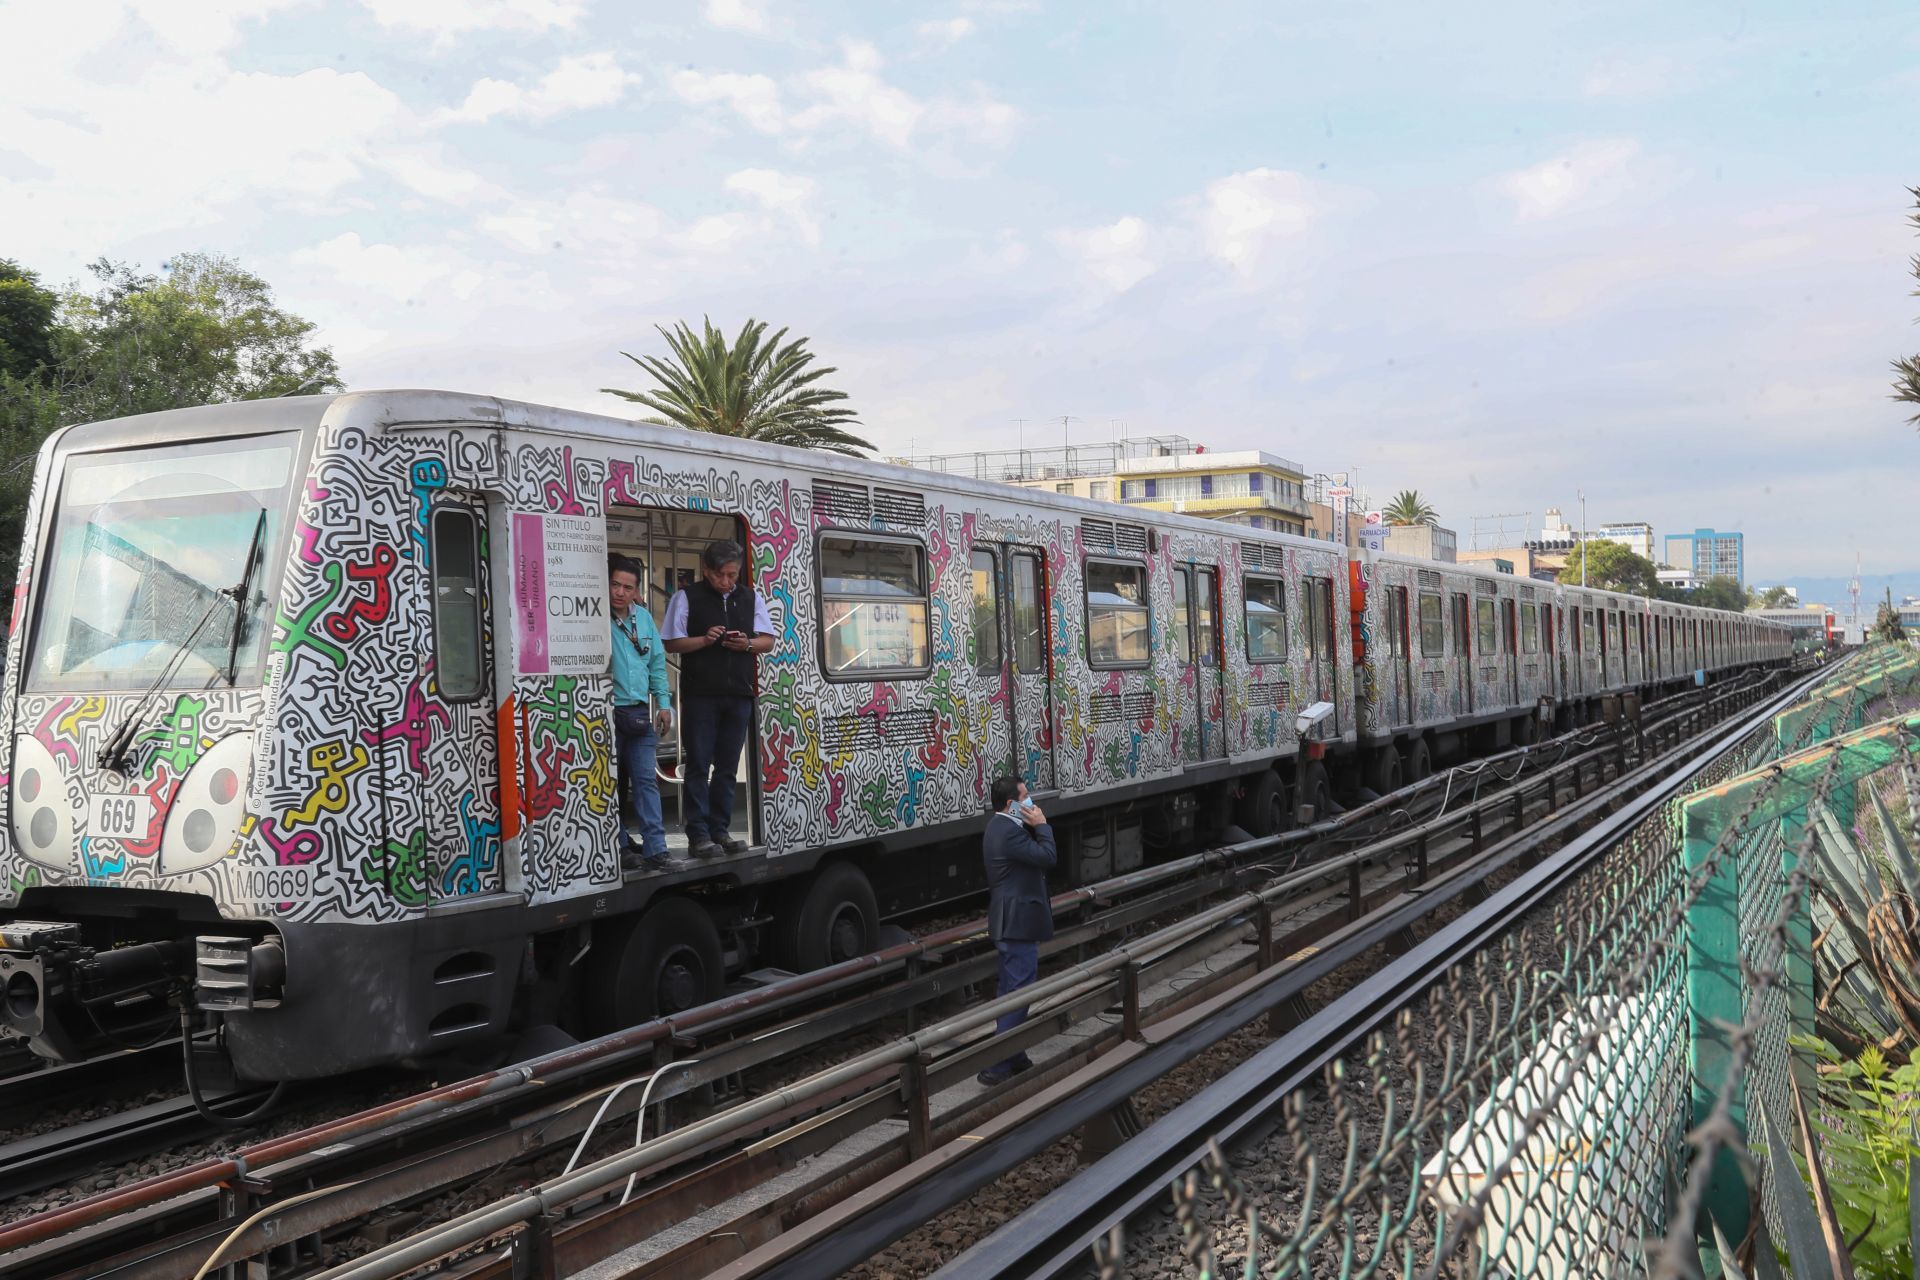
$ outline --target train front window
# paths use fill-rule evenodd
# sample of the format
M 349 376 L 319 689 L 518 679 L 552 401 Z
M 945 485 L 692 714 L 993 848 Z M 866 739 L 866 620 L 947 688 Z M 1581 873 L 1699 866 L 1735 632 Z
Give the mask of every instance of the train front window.
M 294 435 L 272 435 L 68 457 L 48 538 L 41 556 L 40 600 L 26 680 L 31 689 L 89 691 L 142 689 L 162 679 L 172 687 L 259 683 L 295 453 Z M 235 594 L 246 579 L 246 603 L 236 619 Z

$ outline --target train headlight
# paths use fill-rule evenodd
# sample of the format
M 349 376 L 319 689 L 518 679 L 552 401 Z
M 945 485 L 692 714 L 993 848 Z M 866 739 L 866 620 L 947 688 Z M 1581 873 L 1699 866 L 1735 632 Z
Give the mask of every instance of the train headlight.
M 173 799 L 166 820 L 160 854 L 160 874 L 168 875 L 188 872 L 214 864 L 227 854 L 237 837 L 244 816 L 247 776 L 251 761 L 253 734 L 237 733 L 222 739 L 199 759 L 187 773 Z
M 62 872 L 77 870 L 78 820 L 61 768 L 49 749 L 35 737 L 23 735 L 16 737 L 10 792 L 10 816 L 15 847 L 30 861 Z

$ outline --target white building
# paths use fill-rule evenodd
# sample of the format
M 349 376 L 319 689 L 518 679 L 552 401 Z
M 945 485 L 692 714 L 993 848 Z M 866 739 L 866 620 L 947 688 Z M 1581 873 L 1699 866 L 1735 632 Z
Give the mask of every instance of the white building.
M 1611 540 L 1626 546 L 1636 554 L 1644 558 L 1659 563 L 1654 551 L 1655 539 L 1653 527 L 1647 522 L 1611 522 L 1602 524 L 1588 534 L 1589 538 Z

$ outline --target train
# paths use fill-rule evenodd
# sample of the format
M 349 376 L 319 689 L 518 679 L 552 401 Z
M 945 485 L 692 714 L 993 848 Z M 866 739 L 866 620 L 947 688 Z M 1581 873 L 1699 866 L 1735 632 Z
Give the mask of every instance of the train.
M 1064 880 L 1089 883 L 1231 831 L 1265 835 L 1447 764 L 1588 719 L 1609 695 L 1675 688 L 1790 659 L 1785 629 L 1736 615 L 1344 548 L 1298 536 L 480 395 L 386 390 L 222 404 L 69 427 L 48 440 L 36 463 L 0 698 L 9 816 L 0 831 L 0 1033 L 50 1060 L 77 1061 L 157 1037 L 184 1011 L 211 1026 L 236 1077 L 276 1082 L 476 1051 L 530 1026 L 594 1034 L 709 1001 L 735 976 L 817 967 L 871 950 L 894 917 L 978 891 L 985 798 L 995 775 L 1023 775 L 1056 824 Z M 768 601 L 775 647 L 760 658 L 738 854 L 641 872 L 623 868 L 610 717 L 607 553 L 639 560 L 655 617 L 717 538 L 747 548 L 746 581 Z

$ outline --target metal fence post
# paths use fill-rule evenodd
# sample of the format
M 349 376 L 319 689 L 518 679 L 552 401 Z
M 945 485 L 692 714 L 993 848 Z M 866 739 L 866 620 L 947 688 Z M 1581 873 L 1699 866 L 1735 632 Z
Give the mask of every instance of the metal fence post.
M 1684 864 L 1697 883 L 1711 862 L 1711 871 L 1686 914 L 1686 985 L 1690 1033 L 1692 1128 L 1706 1123 L 1724 1087 L 1730 1090 L 1728 1115 L 1744 1143 L 1747 1136 L 1745 1078 L 1727 1079 L 1733 1049 L 1728 1031 L 1744 1022 L 1744 1007 L 1741 970 L 1739 876 L 1738 860 L 1729 854 L 1714 857 L 1716 836 L 1726 816 L 1726 801 L 1709 794 L 1681 802 Z M 1748 1227 L 1749 1189 L 1734 1152 L 1723 1144 L 1715 1155 L 1702 1204 L 1729 1239 L 1743 1239 Z

